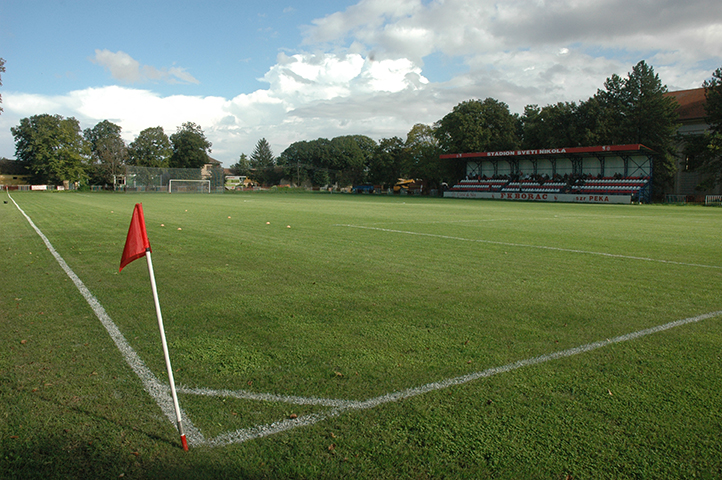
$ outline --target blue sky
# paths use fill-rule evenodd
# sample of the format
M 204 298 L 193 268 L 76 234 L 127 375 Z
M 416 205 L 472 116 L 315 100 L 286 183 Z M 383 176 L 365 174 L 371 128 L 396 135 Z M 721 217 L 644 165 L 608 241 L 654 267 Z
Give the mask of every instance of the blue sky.
M 213 145 L 211 155 L 229 166 L 243 153 L 250 154 L 259 138 L 266 138 L 277 155 L 294 141 L 361 133 L 376 139 L 405 135 L 415 123 L 432 124 L 465 99 L 493 97 L 508 104 L 513 112 L 521 113 L 525 105 L 585 100 L 614 73 L 624 76 L 638 60 L 647 60 L 670 90 L 697 88 L 722 62 L 722 5 L 718 2 L 665 0 L 650 2 L 611 0 L 509 0 L 502 2 L 479 0 L 400 0 L 223 2 L 219 1 L 70 1 L 0 0 L 0 56 L 7 61 L 1 89 L 4 111 L 0 117 L 0 156 L 14 158 L 14 140 L 9 130 L 25 117 L 45 113 L 76 117 L 86 129 L 105 119 L 119 124 L 128 143 L 143 129 L 161 125 L 169 136 L 185 121 L 199 123 Z

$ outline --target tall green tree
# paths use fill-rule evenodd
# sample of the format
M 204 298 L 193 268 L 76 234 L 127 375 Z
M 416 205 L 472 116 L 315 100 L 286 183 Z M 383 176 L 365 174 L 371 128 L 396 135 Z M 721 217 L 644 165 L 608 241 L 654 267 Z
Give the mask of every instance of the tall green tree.
M 83 182 L 86 178 L 86 168 L 90 150 L 83 138 L 79 123 L 74 117 L 65 118 L 59 115 L 42 114 L 22 119 L 17 127 L 12 127 L 11 131 L 15 139 L 16 149 L 16 157 L 34 175 L 33 182 L 59 184 L 65 181 L 72 183 L 77 182 Z
M 640 60 L 624 80 L 616 74 L 606 80 L 603 90 L 599 90 L 595 96 L 600 108 L 600 119 L 597 127 L 598 139 L 601 144 L 642 144 L 657 152 L 654 163 L 654 172 L 655 192 L 662 195 L 664 187 L 669 185 L 676 170 L 676 134 L 678 127 L 677 103 L 674 99 L 666 96 L 667 89 L 653 69 L 644 62 Z
M 400 137 L 383 138 L 379 143 L 369 167 L 368 179 L 372 183 L 378 185 L 393 186 L 399 178 L 408 178 L 410 173 L 410 165 L 409 158 L 404 141 Z
M 229 168 L 232 174 L 236 176 L 249 176 L 251 168 L 250 163 L 248 157 L 245 153 L 241 153 L 238 161 Z
M 438 141 L 431 126 L 423 124 L 415 124 L 407 134 L 405 145 L 406 153 L 408 157 L 410 173 L 409 171 L 409 177 L 422 179 L 426 180 L 431 188 L 438 188 L 442 182 L 447 181 L 447 176 L 451 173 L 447 171 L 448 160 L 443 161 L 439 159 L 440 150 Z
M 275 168 L 276 160 L 269 144 L 265 138 L 261 138 L 257 143 L 250 157 L 250 164 L 251 168 L 254 172 L 254 178 L 261 183 L 267 185 L 275 184 L 283 177 L 284 169 L 280 168 L 277 172 Z
M 343 184 L 359 184 L 365 182 L 365 170 L 367 166 L 368 157 L 359 144 L 355 136 L 340 136 L 332 139 L 329 146 L 332 162 L 331 167 L 341 172 L 338 181 Z
M 519 121 L 518 117 L 510 113 L 508 105 L 493 98 L 488 98 L 483 101 L 477 100 L 469 100 L 456 105 L 453 110 L 434 125 L 434 131 L 442 153 L 460 153 L 509 150 L 517 148 L 519 144 L 518 134 L 519 128 Z M 450 160 L 447 164 L 450 171 L 449 178 L 458 179 L 465 174 L 465 166 L 464 162 Z
M 722 66 L 715 70 L 710 78 L 704 81 L 703 86 L 705 93 L 706 100 L 705 107 L 707 121 L 714 133 L 722 134 Z
M 172 153 L 169 160 L 169 166 L 173 168 L 201 168 L 207 163 L 212 144 L 206 138 L 201 126 L 191 122 L 187 122 L 178 127 L 176 132 L 169 137 L 172 145 Z
M 269 143 L 265 138 L 261 138 L 257 143 L 250 157 L 250 163 L 252 168 L 263 169 L 272 167 L 275 163 L 275 158 Z
M 121 169 L 126 162 L 128 155 L 127 148 L 124 141 L 121 136 L 121 127 L 107 120 L 103 120 L 91 128 L 84 130 L 84 137 L 91 151 L 89 175 L 91 184 L 112 184 L 114 180 L 114 176 L 121 174 Z
M 173 150 L 170 140 L 164 132 L 163 128 L 159 126 L 142 130 L 133 142 L 131 142 L 128 148 L 128 163 L 134 165 L 139 166 L 159 168 L 168 167 Z
M 521 119 L 522 139 L 521 144 L 522 148 L 529 149 L 550 148 L 571 147 L 582 146 L 584 136 L 580 134 L 578 107 L 575 102 L 561 102 L 540 108 L 536 105 L 527 105 Z
M 518 118 L 510 113 L 508 105 L 493 98 L 488 98 L 482 101 L 478 100 L 469 100 L 461 103 L 454 107 L 453 111 L 435 124 L 435 132 L 441 148 L 445 153 L 460 153 L 507 150 L 517 148 L 519 143 L 518 134 Z
M 685 138 L 684 154 L 688 161 L 690 168 L 697 168 L 707 176 L 699 185 L 699 189 L 710 189 L 717 185 L 722 184 L 722 67 L 715 70 L 709 79 L 705 80 L 702 86 L 705 90 L 705 104 L 706 120 L 710 127 L 709 131 L 703 134 Z

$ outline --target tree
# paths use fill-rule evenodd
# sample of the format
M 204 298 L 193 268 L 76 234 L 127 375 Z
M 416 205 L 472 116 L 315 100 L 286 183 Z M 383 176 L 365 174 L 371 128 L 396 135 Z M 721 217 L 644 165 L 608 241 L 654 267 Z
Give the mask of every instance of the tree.
M 667 90 L 653 69 L 641 60 L 624 79 L 615 74 L 605 82 L 605 90 L 599 90 L 595 96 L 600 108 L 600 119 L 597 127 L 598 141 L 603 144 L 642 144 L 659 154 L 654 159 L 654 179 L 656 192 L 662 193 L 663 187 L 672 180 L 675 170 L 676 145 L 675 140 L 678 124 L 677 104 L 674 99 L 666 96 Z
M 265 138 L 261 138 L 257 143 L 250 157 L 250 165 L 252 170 L 254 170 L 254 178 L 261 183 L 266 185 L 275 184 L 283 177 L 284 170 L 280 169 L 277 173 L 274 169 L 276 161 L 269 143 Z
M 461 153 L 491 151 L 514 149 L 518 146 L 518 118 L 510 113 L 508 105 L 492 98 L 488 98 L 483 101 L 477 100 L 469 100 L 461 103 L 454 107 L 453 111 L 435 124 L 435 132 L 441 148 L 446 153 Z
M 423 124 L 415 124 L 408 133 L 405 144 L 406 153 L 409 159 L 410 177 L 423 179 L 427 181 L 429 186 L 433 188 L 438 188 L 447 178 L 451 172 L 448 171 L 448 160 L 443 161 L 439 158 L 440 150 L 438 141 L 431 126 Z
M 115 176 L 120 174 L 121 166 L 125 164 L 128 156 L 127 148 L 124 141 L 120 135 L 121 127 L 107 120 L 105 120 L 95 125 L 92 129 L 86 129 L 84 132 L 84 137 L 91 151 L 90 168 L 89 174 L 91 184 L 113 184 Z
M 507 105 L 492 98 L 488 98 L 483 101 L 477 100 L 469 100 L 461 103 L 454 107 L 453 111 L 434 124 L 435 135 L 439 142 L 440 149 L 444 153 L 460 153 L 509 150 L 517 148 L 519 143 L 517 134 L 519 122 L 518 118 L 511 114 Z M 452 161 L 446 162 L 449 171 L 448 178 L 454 179 L 464 176 L 466 168 L 464 162 Z
M 705 95 L 706 99 L 705 108 L 707 120 L 713 132 L 718 134 L 722 134 L 722 67 L 718 67 L 713 73 L 711 78 L 704 81 L 703 86 L 705 90 Z
M 86 162 L 90 153 L 89 149 L 81 134 L 79 123 L 74 117 L 67 118 L 57 115 L 42 114 L 27 118 L 23 118 L 18 126 L 11 129 L 16 145 L 16 157 L 35 177 L 33 181 L 44 183 L 80 182 L 86 178 Z
M 374 184 L 378 184 L 390 186 L 394 185 L 399 178 L 407 178 L 409 175 L 409 161 L 404 142 L 400 137 L 383 138 L 379 143 L 369 168 L 369 181 Z
M 337 181 L 345 185 L 352 184 L 359 184 L 365 181 L 364 175 L 367 164 L 367 156 L 358 143 L 356 137 L 352 136 L 341 136 L 332 139 L 329 146 L 331 162 L 331 167 L 341 172 Z
M 546 106 L 540 109 L 537 105 L 527 105 L 521 118 L 522 140 L 522 148 L 529 149 L 549 148 L 572 147 L 581 146 L 584 137 L 580 134 L 580 129 L 577 104 L 573 102 L 560 102 L 553 105 Z
M 249 176 L 251 167 L 250 166 L 250 161 L 245 153 L 241 153 L 240 157 L 236 164 L 231 165 L 230 170 L 233 175 L 238 176 Z
M 275 163 L 274 155 L 268 142 L 265 138 L 261 138 L 257 143 L 250 157 L 250 163 L 252 168 L 261 169 L 271 168 Z
M 706 174 L 707 178 L 700 183 L 699 188 L 704 189 L 710 189 L 717 185 L 722 183 L 722 66 L 714 71 L 710 79 L 705 80 L 703 84 L 706 100 L 705 104 L 706 120 L 711 129 L 703 134 L 685 137 L 684 153 L 690 169 L 698 168 L 701 172 Z
M 0 73 L 4 73 L 6 71 L 5 68 L 5 60 L 2 58 L 0 58 Z M 2 86 L 2 82 L 1 75 L 0 76 L 0 86 Z M 2 97 L 0 93 L 0 104 L 2 104 Z M 0 113 L 3 112 L 3 109 L 0 105 Z
M 0 175 L 28 175 L 29 173 L 22 162 L 12 159 L 2 157 L 0 160 Z
M 169 166 L 169 161 L 173 151 L 169 138 L 164 132 L 163 128 L 159 126 L 158 127 L 148 128 L 141 131 L 136 139 L 128 146 L 129 164 L 139 166 L 161 168 Z
M 172 153 L 169 160 L 169 166 L 172 168 L 201 168 L 207 163 L 212 144 L 207 140 L 201 127 L 193 122 L 186 122 L 180 127 L 178 127 L 177 132 L 170 136 L 170 140 L 172 145 Z

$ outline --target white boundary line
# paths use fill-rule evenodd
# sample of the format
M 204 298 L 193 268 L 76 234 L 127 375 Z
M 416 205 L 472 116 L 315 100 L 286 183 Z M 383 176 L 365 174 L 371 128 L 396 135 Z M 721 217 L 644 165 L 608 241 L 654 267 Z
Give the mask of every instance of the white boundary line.
M 359 403 L 355 401 L 309 397 L 292 396 L 250 392 L 243 390 L 212 389 L 206 388 L 195 388 L 184 386 L 179 386 L 177 390 L 180 393 L 211 397 L 217 397 L 234 398 L 242 400 L 247 400 L 267 402 L 275 402 L 299 405 L 313 405 L 329 407 L 347 407 Z
M 379 231 L 391 233 L 397 233 L 409 235 L 421 236 L 451 240 L 499 245 L 512 247 L 529 248 L 575 253 L 643 261 L 654 262 L 676 265 L 706 268 L 717 269 L 722 269 L 722 266 L 689 263 L 643 257 L 632 256 L 602 252 L 589 251 L 540 245 L 522 244 L 479 239 L 475 239 L 435 234 L 417 232 L 374 227 L 346 224 L 336 224 L 335 226 Z
M 122 334 L 99 302 L 54 248 L 48 239 L 39 229 L 30 218 L 8 193 L 8 195 L 20 212 L 43 241 L 50 252 L 63 270 L 73 282 L 107 331 L 128 364 L 143 383 L 144 388 L 155 401 L 172 424 L 176 425 L 176 416 L 173 402 L 170 393 L 170 386 L 162 383 L 144 363 Z M 189 445 L 199 445 L 205 443 L 204 437 L 193 425 L 185 413 L 181 410 L 182 421 L 185 426 Z
M 632 340 L 670 329 L 722 315 L 722 311 L 718 311 L 680 320 L 600 341 L 565 350 L 539 356 L 469 374 L 383 395 L 363 401 L 350 402 L 346 405 L 337 407 L 325 413 L 307 415 L 266 425 L 262 425 L 223 434 L 208 441 L 208 446 L 222 446 L 234 443 L 240 443 L 300 427 L 309 426 L 330 418 L 338 416 L 347 411 L 369 409 L 388 403 L 410 398 L 427 393 L 459 385 L 526 367 L 576 355 L 595 350 L 611 345 Z
M 310 414 L 265 425 L 259 425 L 226 433 L 207 440 L 181 410 L 183 421 L 187 426 L 189 444 L 193 446 L 219 447 L 260 438 L 301 427 L 310 426 L 348 411 L 360 411 L 458 385 L 527 367 L 599 349 L 614 344 L 632 340 L 670 329 L 722 315 L 722 310 L 680 320 L 600 341 L 527 359 L 477 372 L 386 394 L 363 401 L 351 401 L 253 393 L 244 391 L 219 390 L 183 387 L 178 390 L 182 393 L 209 396 L 229 397 L 248 400 L 283 402 L 297 404 L 334 407 L 327 412 Z M 169 393 L 169 386 L 161 383 L 139 357 L 96 299 L 53 247 L 51 243 L 8 193 L 12 201 L 46 245 L 61 267 L 71 279 L 108 332 L 126 361 L 142 382 L 145 389 L 156 402 L 173 425 L 176 421 L 173 403 Z M 559 248 L 487 242 L 515 246 L 521 246 L 578 252 Z M 402 233 L 414 233 L 372 228 L 372 229 Z M 449 238 L 455 238 L 428 234 L 416 234 Z M 598 255 L 619 256 L 609 254 L 597 253 Z M 483 240 L 458 239 L 484 242 Z M 650 259 L 641 260 L 660 261 Z M 578 251 L 582 253 L 595 253 Z M 666 263 L 679 263 L 662 261 Z

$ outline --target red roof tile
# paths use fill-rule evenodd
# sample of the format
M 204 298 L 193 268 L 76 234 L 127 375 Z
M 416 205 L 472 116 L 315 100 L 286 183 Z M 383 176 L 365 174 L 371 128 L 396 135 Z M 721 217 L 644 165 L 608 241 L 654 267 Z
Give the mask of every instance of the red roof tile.
M 693 89 L 669 92 L 664 96 L 673 97 L 679 105 L 678 110 L 680 121 L 702 120 L 706 117 L 705 106 L 706 100 L 704 88 Z

